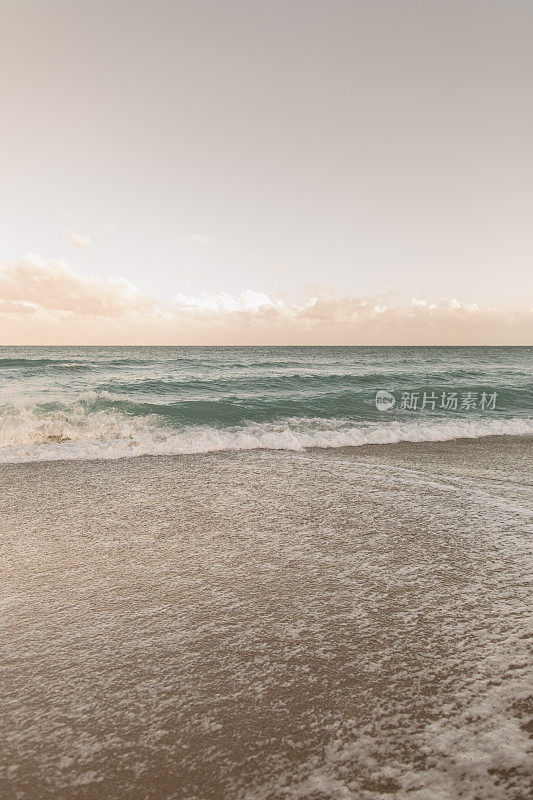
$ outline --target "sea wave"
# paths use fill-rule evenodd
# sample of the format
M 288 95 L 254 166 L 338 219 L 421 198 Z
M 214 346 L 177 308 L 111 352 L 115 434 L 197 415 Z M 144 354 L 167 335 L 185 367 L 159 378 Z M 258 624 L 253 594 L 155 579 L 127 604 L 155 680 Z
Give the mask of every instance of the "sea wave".
M 503 435 L 514 436 L 533 435 L 533 418 L 473 418 L 437 419 L 426 416 L 408 420 L 386 419 L 379 421 L 356 422 L 352 420 L 292 417 L 275 422 L 253 423 L 223 428 L 210 425 L 184 426 L 177 428 L 165 425 L 157 415 L 138 417 L 107 409 L 88 410 L 86 404 L 79 403 L 67 408 L 52 410 L 44 414 L 38 407 L 12 408 L 3 414 L 0 427 L 0 463 L 17 463 L 37 461 L 111 459 L 152 455 L 172 455 L 195 454 L 222 451 L 242 451 L 259 449 L 300 451 L 310 448 L 356 447 L 368 444 L 388 444 L 402 442 L 430 442 Z

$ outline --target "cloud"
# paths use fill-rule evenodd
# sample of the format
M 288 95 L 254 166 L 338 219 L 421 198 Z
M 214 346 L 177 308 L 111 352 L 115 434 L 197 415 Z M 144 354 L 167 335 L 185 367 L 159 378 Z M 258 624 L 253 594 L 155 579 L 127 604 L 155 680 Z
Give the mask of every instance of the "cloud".
M 87 235 L 72 232 L 66 235 L 67 240 L 76 246 L 82 249 L 91 249 L 93 245 L 91 238 Z
M 415 297 L 405 306 L 389 306 L 379 297 L 356 297 L 321 287 L 299 302 L 291 302 L 284 298 L 272 298 L 263 292 L 247 289 L 237 294 L 204 292 L 196 296 L 177 294 L 168 305 L 144 295 L 126 279 L 108 279 L 78 274 L 63 262 L 48 262 L 32 254 L 19 263 L 0 268 L 0 343 L 87 344 L 304 344 L 529 344 L 533 338 L 533 309 L 507 311 L 496 308 L 480 308 L 476 303 L 465 303 L 453 298 L 431 302 Z
M 60 318 L 66 316 L 81 318 L 113 317 L 118 318 L 130 315 L 150 312 L 155 306 L 154 301 L 142 295 L 134 285 L 124 279 L 105 279 L 76 274 L 69 266 L 62 262 L 47 262 L 35 255 L 29 255 L 20 263 L 12 266 L 8 265 L 0 272 L 0 302 L 12 304 L 11 313 L 17 313 L 17 309 L 20 304 L 31 307 L 35 312 L 46 312 Z
M 200 245 L 204 245 L 210 243 L 211 239 L 207 235 L 193 234 L 183 235 L 178 237 L 178 241 L 181 243 L 192 243 Z
M 223 293 L 216 295 L 211 295 L 203 293 L 196 297 L 192 296 L 178 295 L 174 298 L 173 307 L 176 311 L 189 312 L 211 312 L 217 314 L 231 314 L 252 312 L 256 313 L 266 308 L 277 307 L 266 294 L 249 290 L 245 290 L 235 297 L 227 293 Z

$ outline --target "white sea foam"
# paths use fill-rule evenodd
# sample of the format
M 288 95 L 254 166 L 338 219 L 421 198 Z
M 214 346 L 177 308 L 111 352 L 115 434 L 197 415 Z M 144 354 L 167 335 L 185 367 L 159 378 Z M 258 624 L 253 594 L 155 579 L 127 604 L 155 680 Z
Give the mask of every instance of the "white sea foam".
M 456 419 L 433 419 L 422 417 L 405 421 L 363 422 L 354 424 L 347 420 L 308 418 L 290 418 L 277 423 L 257 423 L 223 429 L 210 426 L 190 426 L 179 429 L 163 426 L 156 416 L 131 416 L 112 410 L 88 410 L 82 402 L 64 409 L 43 414 L 34 407 L 12 407 L 4 412 L 0 420 L 0 463 L 12 463 L 59 460 L 110 459 L 148 455 L 172 455 L 262 449 L 274 449 L 299 451 L 314 447 L 325 448 L 397 443 L 402 441 L 417 442 L 445 441 L 461 438 L 475 438 L 498 435 L 533 435 L 533 418 L 492 419 L 488 418 Z

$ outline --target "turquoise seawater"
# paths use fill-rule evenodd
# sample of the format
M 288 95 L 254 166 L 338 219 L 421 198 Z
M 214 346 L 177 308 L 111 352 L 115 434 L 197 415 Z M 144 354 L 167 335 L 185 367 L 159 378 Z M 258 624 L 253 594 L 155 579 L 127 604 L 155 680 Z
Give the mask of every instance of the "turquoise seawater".
M 137 456 L 264 448 L 295 449 L 409 441 L 427 441 L 491 435 L 527 435 L 533 433 L 532 347 L 4 347 L 0 349 L 0 462 Z M 376 391 L 386 390 L 395 400 L 386 411 L 376 408 Z

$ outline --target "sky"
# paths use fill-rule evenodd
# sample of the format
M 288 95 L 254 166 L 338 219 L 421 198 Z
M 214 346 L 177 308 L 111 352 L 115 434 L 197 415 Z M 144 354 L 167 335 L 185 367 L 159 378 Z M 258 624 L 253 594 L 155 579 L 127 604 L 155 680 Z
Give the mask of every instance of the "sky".
M 533 2 L 523 0 L 129 0 L 0 0 L 0 344 L 527 344 L 533 340 L 533 47 Z

